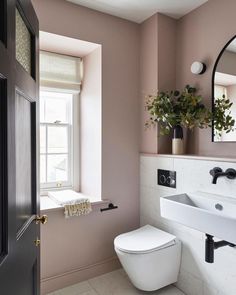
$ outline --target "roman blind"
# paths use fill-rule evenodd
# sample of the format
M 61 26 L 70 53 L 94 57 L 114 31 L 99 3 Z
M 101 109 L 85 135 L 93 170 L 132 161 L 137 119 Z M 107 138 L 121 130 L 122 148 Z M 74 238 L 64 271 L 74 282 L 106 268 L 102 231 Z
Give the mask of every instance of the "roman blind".
M 46 86 L 51 83 L 56 84 L 62 84 L 66 85 L 70 88 L 74 89 L 75 88 L 80 88 L 81 80 L 82 66 L 82 62 L 81 58 L 63 55 L 44 51 L 40 51 L 40 81 L 42 86 Z

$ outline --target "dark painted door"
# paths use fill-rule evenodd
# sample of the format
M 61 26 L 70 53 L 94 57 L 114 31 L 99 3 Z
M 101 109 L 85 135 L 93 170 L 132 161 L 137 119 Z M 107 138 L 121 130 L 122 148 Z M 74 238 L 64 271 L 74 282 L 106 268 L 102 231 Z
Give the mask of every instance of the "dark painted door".
M 35 220 L 39 210 L 37 180 L 37 144 L 38 132 L 37 128 L 38 116 L 38 21 L 30 0 L 0 0 L 0 295 L 7 295 L 39 295 L 39 249 L 37 240 L 39 236 L 39 226 Z

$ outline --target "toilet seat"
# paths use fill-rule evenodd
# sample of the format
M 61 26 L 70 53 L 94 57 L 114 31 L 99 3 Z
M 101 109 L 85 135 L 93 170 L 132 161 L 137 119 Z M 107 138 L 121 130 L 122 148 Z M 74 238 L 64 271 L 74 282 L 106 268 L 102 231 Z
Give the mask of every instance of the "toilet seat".
M 123 252 L 137 254 L 148 253 L 162 249 L 176 244 L 176 237 L 173 235 L 165 232 L 154 227 L 150 225 L 146 225 L 136 230 L 123 234 L 122 234 L 115 238 L 114 242 L 115 248 Z

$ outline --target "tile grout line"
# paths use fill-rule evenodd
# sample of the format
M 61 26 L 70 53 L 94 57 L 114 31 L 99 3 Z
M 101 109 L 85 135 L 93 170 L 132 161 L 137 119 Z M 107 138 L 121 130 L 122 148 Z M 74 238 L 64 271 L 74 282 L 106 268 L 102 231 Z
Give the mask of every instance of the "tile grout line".
M 87 281 L 89 285 L 92 289 L 94 291 L 96 291 L 94 292 L 98 295 L 100 295 L 97 291 L 92 285 L 89 281 L 88 279 Z

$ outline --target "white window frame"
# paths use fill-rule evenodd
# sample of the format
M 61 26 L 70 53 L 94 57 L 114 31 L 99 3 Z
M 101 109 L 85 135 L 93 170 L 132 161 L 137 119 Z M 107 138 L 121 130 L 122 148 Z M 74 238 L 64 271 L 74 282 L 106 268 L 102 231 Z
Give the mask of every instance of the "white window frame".
M 48 191 L 54 190 L 71 189 L 76 191 L 80 191 L 80 148 L 80 144 L 79 140 L 80 136 L 79 120 L 80 122 L 79 113 L 79 95 L 80 91 L 69 85 L 65 85 L 60 83 L 55 83 L 50 81 L 50 83 L 47 82 L 45 86 L 41 82 L 40 91 L 65 93 L 72 94 L 72 120 L 69 134 L 68 139 L 68 147 L 70 143 L 70 153 L 68 153 L 68 168 L 70 164 L 70 166 L 68 178 L 69 182 L 61 182 L 61 186 L 57 186 L 57 182 L 53 183 L 40 183 L 40 195 L 47 195 Z M 50 125 L 55 126 L 55 124 L 58 126 L 68 126 L 68 124 L 60 123 L 42 123 L 40 121 L 40 126 L 45 124 L 46 125 Z
M 223 85 L 215 84 L 215 93 L 221 91 L 221 97 L 215 97 L 216 99 L 221 98 L 222 98 L 222 95 L 225 95 L 227 99 L 227 87 Z

